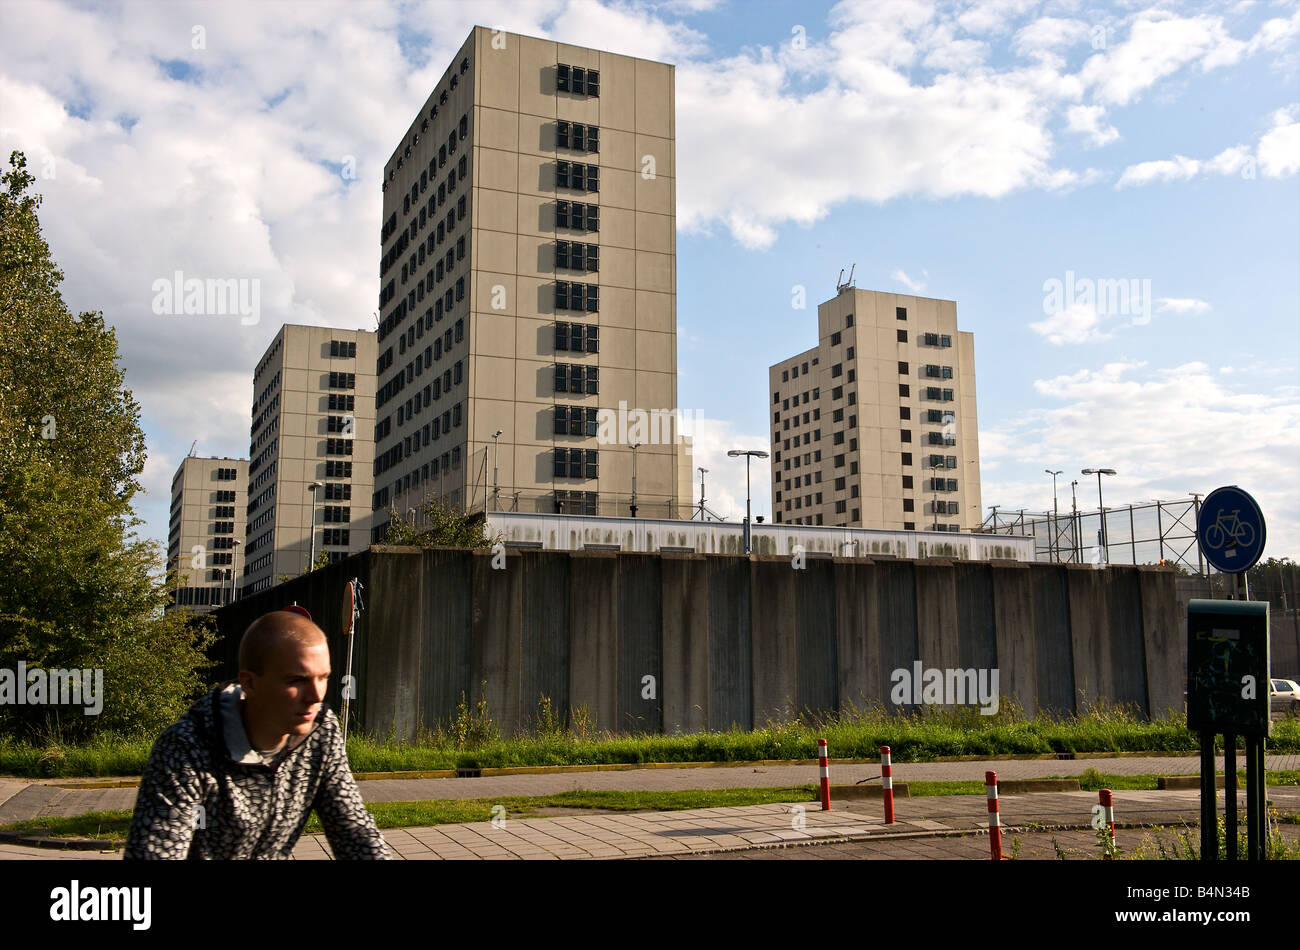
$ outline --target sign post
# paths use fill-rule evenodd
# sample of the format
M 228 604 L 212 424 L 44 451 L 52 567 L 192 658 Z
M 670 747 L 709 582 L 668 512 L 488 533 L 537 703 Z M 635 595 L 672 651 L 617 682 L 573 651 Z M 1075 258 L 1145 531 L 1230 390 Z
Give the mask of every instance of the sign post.
M 1217 860 L 1218 849 L 1214 738 L 1219 733 L 1224 735 L 1226 860 L 1237 860 L 1237 823 L 1236 738 L 1243 737 L 1247 772 L 1247 857 L 1251 861 L 1265 858 L 1265 739 L 1271 729 L 1269 694 L 1269 615 L 1267 602 L 1251 602 L 1234 589 L 1234 600 L 1191 600 L 1188 606 L 1188 727 L 1200 733 L 1201 767 L 1201 860 Z M 1224 573 L 1244 576 L 1263 553 L 1265 534 L 1263 515 L 1252 497 L 1233 485 L 1210 493 L 1200 507 L 1197 533 L 1200 549 L 1211 565 Z
M 345 585 L 341 615 L 342 627 L 346 635 L 346 652 L 345 673 L 342 682 L 342 694 L 340 724 L 345 745 L 347 736 L 350 706 L 350 701 L 355 692 L 355 681 L 352 675 L 352 658 L 355 622 L 363 607 L 360 595 L 362 585 L 355 577 Z

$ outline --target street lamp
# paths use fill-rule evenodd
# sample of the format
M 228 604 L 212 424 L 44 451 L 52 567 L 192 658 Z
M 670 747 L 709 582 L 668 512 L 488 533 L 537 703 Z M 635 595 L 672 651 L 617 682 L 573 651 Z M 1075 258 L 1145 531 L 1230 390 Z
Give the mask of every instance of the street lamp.
M 1052 531 L 1049 537 L 1049 552 L 1054 551 L 1054 559 L 1059 563 L 1059 536 L 1058 532 L 1059 512 L 1059 506 L 1057 502 L 1056 476 L 1062 474 L 1064 470 L 1045 470 L 1046 473 L 1052 476 L 1053 482 L 1054 516 L 1052 527 Z
M 747 496 L 746 505 L 746 515 L 744 525 L 744 548 L 747 555 L 752 552 L 751 539 L 751 508 L 750 485 L 750 461 L 751 457 L 767 458 L 769 453 L 759 450 L 729 450 L 727 454 L 730 458 L 744 456 L 746 461 Z
M 1071 480 L 1072 500 L 1072 556 L 1071 561 L 1077 563 L 1079 559 L 1079 541 L 1078 518 L 1077 495 L 1077 480 Z
M 698 469 L 701 475 L 701 489 L 700 512 L 700 520 L 705 522 L 705 484 L 704 475 L 709 471 L 701 466 Z
M 308 485 L 308 489 L 312 492 L 313 498 L 312 497 L 309 557 L 308 571 L 312 570 L 315 560 L 315 514 L 317 503 L 317 490 L 323 487 L 323 483 L 319 481 L 314 481 Z
M 498 479 L 499 445 L 498 441 L 499 436 L 503 434 L 503 430 L 498 429 L 492 436 L 494 444 L 493 479 L 493 511 L 499 510 L 499 486 Z
M 231 572 L 232 578 L 230 603 L 237 599 L 237 584 L 236 584 L 238 573 L 238 554 L 239 548 L 242 544 L 242 540 L 236 539 L 233 542 L 232 563 Z
M 632 518 L 636 518 L 637 514 L 637 503 L 636 499 L 637 491 L 637 450 L 643 443 L 635 443 L 631 445 L 633 457 L 632 494 L 631 493 L 630 513 Z
M 1086 475 L 1096 474 L 1098 479 L 1099 502 L 1101 526 L 1101 533 L 1102 563 L 1109 563 L 1108 543 L 1105 520 L 1105 511 L 1102 499 L 1102 475 L 1117 475 L 1116 470 L 1106 468 L 1104 469 L 1085 469 L 1080 472 Z

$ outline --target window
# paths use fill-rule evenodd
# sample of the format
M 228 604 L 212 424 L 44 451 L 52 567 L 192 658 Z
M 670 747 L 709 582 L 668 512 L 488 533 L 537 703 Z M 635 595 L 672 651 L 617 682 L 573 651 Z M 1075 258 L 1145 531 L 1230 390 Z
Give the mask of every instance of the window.
M 846 321 L 845 326 L 850 327 L 854 325 L 854 317 L 851 313 L 846 316 Z
M 954 390 L 950 389 L 942 389 L 942 401 L 953 401 L 954 397 Z
M 335 372 L 331 371 L 329 374 L 329 380 L 328 384 L 329 388 L 342 389 L 355 389 L 355 373 L 349 373 Z
M 832 389 L 832 399 L 837 400 L 843 397 L 843 386 L 837 386 Z
M 905 407 L 900 407 L 900 419 L 911 419 L 910 407 L 903 406 Z
M 905 443 L 910 443 L 912 440 L 912 432 L 908 429 L 900 429 L 900 435 L 901 441 Z
M 216 478 L 219 480 L 235 480 L 237 477 L 237 469 L 233 468 L 220 468 L 216 470 Z
M 948 366 L 944 366 L 942 369 L 942 378 L 947 379 L 953 378 L 953 371 L 952 367 Z
M 557 91 L 568 92 L 577 95 L 584 95 L 594 97 L 599 96 L 599 71 L 563 64 L 558 64 L 556 78 Z
M 353 442 L 349 439 L 342 439 L 330 438 L 326 440 L 326 455 L 353 455 L 352 448 Z
M 351 341 L 330 340 L 330 357 L 355 358 L 356 354 L 356 343 Z
M 831 368 L 831 377 L 838 377 L 842 375 L 842 364 L 836 363 Z
M 955 456 L 946 456 L 945 459 L 946 467 L 950 469 L 955 469 L 957 466 L 957 460 Z
M 898 363 L 898 371 L 900 375 L 908 375 L 910 371 L 908 362 L 900 361 Z
M 897 329 L 897 342 L 904 343 L 908 342 L 907 331 L 903 329 Z
M 831 346 L 840 345 L 842 333 L 838 331 L 831 335 Z
M 907 312 L 906 308 L 902 307 L 896 307 L 896 319 L 901 320 L 907 320 Z
M 903 501 L 903 510 L 906 512 L 914 512 L 914 500 L 910 498 L 905 498 Z
M 845 457 L 843 454 L 835 455 L 833 465 L 837 468 L 844 467 L 845 461 Z
M 912 466 L 913 462 L 912 453 L 902 453 L 902 466 Z

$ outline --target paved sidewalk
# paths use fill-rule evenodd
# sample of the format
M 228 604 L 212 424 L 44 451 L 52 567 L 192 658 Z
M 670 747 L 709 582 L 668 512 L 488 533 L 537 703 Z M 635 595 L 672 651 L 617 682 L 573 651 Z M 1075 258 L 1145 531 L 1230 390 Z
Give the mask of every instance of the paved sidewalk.
M 574 790 L 662 790 L 781 787 L 815 784 L 818 776 L 815 764 L 692 768 L 664 768 L 490 776 L 478 778 L 390 779 L 359 782 L 364 801 L 410 801 L 545 795 Z M 1198 774 L 1200 760 L 1195 756 L 1125 757 L 1064 760 L 993 760 L 928 763 L 894 763 L 895 782 L 928 781 L 983 780 L 986 769 L 996 770 L 1001 779 L 1080 775 L 1091 767 L 1105 774 Z M 71 784 L 74 780 L 32 780 L 0 779 L 0 824 L 37 817 L 68 816 L 99 810 L 129 810 L 134 807 L 136 788 L 71 789 L 58 787 L 56 782 Z M 879 778 L 879 764 L 831 765 L 831 782 L 846 785 Z M 1267 756 L 1267 769 L 1300 769 L 1300 754 Z
M 973 852 L 969 836 L 987 834 L 986 800 L 981 794 L 897 800 L 895 825 L 885 825 L 880 801 L 840 802 L 828 813 L 812 802 L 633 813 L 582 813 L 552 818 L 506 818 L 498 822 L 480 822 L 385 830 L 384 835 L 397 858 L 412 860 L 614 859 L 740 852 L 755 848 L 834 842 L 889 841 L 875 853 L 881 857 L 935 856 L 967 859 Z M 1004 795 L 1000 802 L 1005 834 L 1045 827 L 1087 828 L 1097 796 L 1095 791 Z M 1199 794 L 1194 791 L 1125 791 L 1116 793 L 1117 822 L 1178 825 L 1199 820 Z M 0 843 L 0 859 L 114 859 L 120 853 L 48 851 Z M 333 857 L 322 834 L 302 838 L 293 851 L 298 860 L 326 860 Z M 1282 810 L 1300 810 L 1300 788 L 1273 788 L 1268 795 Z M 922 847 L 909 843 L 920 839 L 931 842 Z M 987 855 L 986 846 L 975 853 Z

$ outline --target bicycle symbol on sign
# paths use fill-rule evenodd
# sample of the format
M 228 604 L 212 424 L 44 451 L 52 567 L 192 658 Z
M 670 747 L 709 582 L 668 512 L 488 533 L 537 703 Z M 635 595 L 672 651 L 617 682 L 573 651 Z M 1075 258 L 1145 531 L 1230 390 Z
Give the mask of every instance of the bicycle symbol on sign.
M 1233 547 L 1240 546 L 1249 547 L 1255 539 L 1253 527 L 1239 518 L 1240 509 L 1234 509 L 1230 515 L 1225 511 L 1220 512 L 1214 524 L 1206 530 L 1205 539 L 1206 547 L 1211 550 L 1217 550 L 1223 548 L 1227 542 L 1231 541 Z

